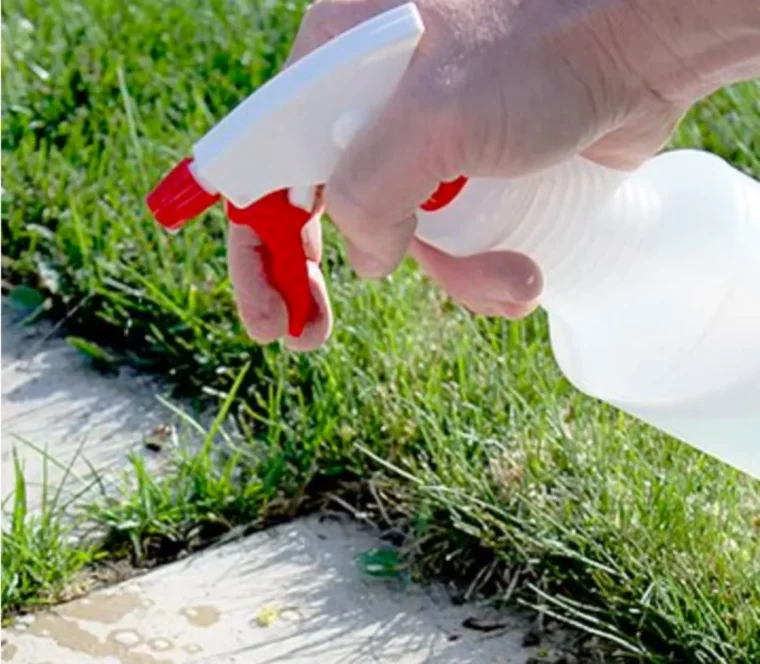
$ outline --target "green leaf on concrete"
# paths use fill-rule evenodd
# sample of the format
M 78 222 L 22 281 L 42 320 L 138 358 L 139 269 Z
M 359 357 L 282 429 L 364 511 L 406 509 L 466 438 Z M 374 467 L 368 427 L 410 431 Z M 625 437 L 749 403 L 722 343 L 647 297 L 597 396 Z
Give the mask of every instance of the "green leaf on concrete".
M 389 548 L 375 548 L 358 555 L 357 560 L 359 566 L 362 571 L 368 575 L 379 578 L 398 578 L 404 571 L 405 567 L 400 555 L 395 549 Z
M 36 289 L 26 285 L 19 285 L 12 289 L 9 295 L 9 303 L 16 309 L 22 311 L 28 311 L 36 309 L 43 305 L 45 301 L 44 295 Z

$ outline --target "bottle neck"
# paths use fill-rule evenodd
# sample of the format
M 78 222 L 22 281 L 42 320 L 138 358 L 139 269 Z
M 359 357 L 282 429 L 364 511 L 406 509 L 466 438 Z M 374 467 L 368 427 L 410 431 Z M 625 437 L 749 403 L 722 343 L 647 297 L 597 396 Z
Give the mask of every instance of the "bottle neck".
M 647 185 L 633 173 L 611 170 L 584 159 L 578 158 L 523 182 L 515 190 L 524 200 L 505 209 L 522 209 L 525 213 L 515 216 L 515 222 L 500 239 L 497 249 L 506 248 L 526 254 L 537 263 L 544 275 L 544 292 L 541 298 L 541 306 L 551 313 L 565 316 L 574 310 L 585 310 L 587 304 L 592 304 L 612 273 L 620 277 L 620 271 L 629 270 L 641 240 L 659 217 L 659 197 L 651 185 Z

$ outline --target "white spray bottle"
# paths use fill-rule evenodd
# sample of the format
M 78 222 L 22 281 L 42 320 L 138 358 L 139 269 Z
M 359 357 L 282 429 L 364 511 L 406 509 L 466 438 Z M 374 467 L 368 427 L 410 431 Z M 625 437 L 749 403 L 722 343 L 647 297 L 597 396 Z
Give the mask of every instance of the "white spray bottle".
M 553 352 L 562 371 L 579 390 L 623 410 L 753 476 L 760 479 L 760 184 L 713 155 L 684 149 L 656 156 L 632 174 L 613 171 L 579 157 L 532 176 L 513 179 L 463 177 L 445 185 L 418 210 L 418 237 L 455 257 L 508 248 L 529 255 L 541 268 L 546 286 L 540 302 L 548 315 Z M 263 240 L 268 274 L 288 306 L 291 334 L 300 335 L 312 306 L 300 236 L 316 187 L 328 181 L 342 152 L 365 123 L 386 104 L 402 77 L 425 29 L 416 7 L 411 3 L 386 12 L 341 35 L 279 74 L 238 106 L 194 146 L 193 157 L 176 166 L 148 198 L 149 206 L 160 223 L 173 231 L 223 197 L 231 221 L 251 225 Z

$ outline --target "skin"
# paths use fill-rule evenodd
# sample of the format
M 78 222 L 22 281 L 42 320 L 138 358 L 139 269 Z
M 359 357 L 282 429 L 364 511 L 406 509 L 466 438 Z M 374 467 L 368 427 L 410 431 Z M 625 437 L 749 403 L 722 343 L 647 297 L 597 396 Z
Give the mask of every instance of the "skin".
M 327 211 L 345 239 L 352 267 L 364 278 L 385 278 L 406 255 L 411 255 L 446 293 L 475 313 L 516 319 L 531 313 L 543 287 L 539 268 L 528 258 L 512 252 L 494 252 L 468 258 L 452 258 L 415 239 L 415 210 L 442 182 L 461 175 L 513 177 L 539 170 L 579 154 L 613 168 L 633 169 L 659 151 L 669 139 L 683 114 L 698 100 L 725 85 L 760 74 L 760 3 L 756 0 L 416 0 L 427 30 L 399 89 L 381 115 L 349 147 L 327 185 L 303 234 L 312 289 L 320 311 L 299 339 L 287 337 L 287 314 L 280 296 L 268 286 L 257 251 L 259 241 L 247 227 L 231 225 L 228 238 L 229 269 L 241 317 L 251 337 L 262 344 L 281 339 L 293 350 L 309 351 L 321 346 L 330 336 L 333 316 L 319 264 L 322 250 L 320 216 Z M 331 38 L 386 9 L 401 4 L 401 0 L 323 0 L 312 5 L 302 23 L 289 59 L 292 63 Z

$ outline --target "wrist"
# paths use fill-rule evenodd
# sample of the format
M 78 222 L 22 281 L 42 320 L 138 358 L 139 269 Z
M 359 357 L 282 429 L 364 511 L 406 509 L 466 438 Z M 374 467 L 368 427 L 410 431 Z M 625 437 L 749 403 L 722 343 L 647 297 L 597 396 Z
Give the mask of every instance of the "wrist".
M 620 41 L 632 64 L 656 95 L 686 107 L 726 85 L 760 75 L 760 0 L 622 0 L 631 8 L 629 21 L 622 22 Z

